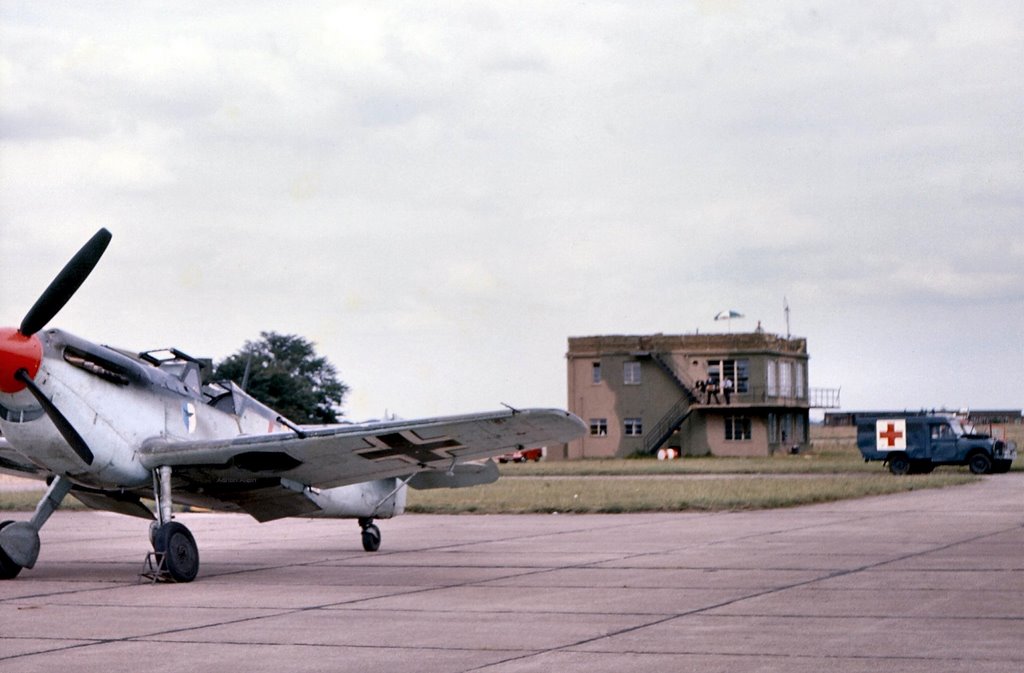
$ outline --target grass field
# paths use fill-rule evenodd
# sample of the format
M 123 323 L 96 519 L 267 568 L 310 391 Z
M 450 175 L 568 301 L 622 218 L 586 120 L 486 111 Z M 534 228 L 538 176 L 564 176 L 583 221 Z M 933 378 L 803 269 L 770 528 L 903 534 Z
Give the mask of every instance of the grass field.
M 409 490 L 407 511 L 425 513 L 607 513 L 669 511 L 727 511 L 786 507 L 922 489 L 944 487 L 973 482 L 979 478 L 969 474 L 950 472 L 901 478 L 886 474 L 863 475 L 753 476 L 739 475 L 704 478 L 626 477 L 510 477 L 484 487 L 467 489 L 419 491 Z
M 687 458 L 673 461 L 635 460 L 594 460 L 501 465 L 502 480 L 482 488 L 409 492 L 407 510 L 416 512 L 435 513 L 626 512 L 651 511 L 720 511 L 785 507 L 977 482 L 978 478 L 965 468 L 941 467 L 931 474 L 894 477 L 879 462 L 865 463 L 861 458 L 851 429 L 850 437 L 831 437 L 824 441 L 815 441 L 815 450 L 803 455 L 780 455 L 764 458 Z M 1022 445 L 1022 429 L 1018 426 L 1007 431 L 1007 437 Z M 1024 469 L 1020 459 L 1014 463 L 1014 472 Z

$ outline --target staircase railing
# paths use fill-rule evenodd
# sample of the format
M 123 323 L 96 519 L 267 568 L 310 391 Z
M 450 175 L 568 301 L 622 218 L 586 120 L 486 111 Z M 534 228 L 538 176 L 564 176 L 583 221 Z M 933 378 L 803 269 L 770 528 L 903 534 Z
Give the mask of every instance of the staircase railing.
M 653 453 L 670 438 L 692 412 L 690 400 L 684 396 L 662 417 L 646 435 L 643 449 L 647 453 Z
M 651 358 L 673 381 L 682 392 L 681 397 L 646 434 L 643 450 L 647 453 L 653 453 L 664 444 L 681 425 L 692 412 L 691 406 L 699 401 L 692 390 L 678 374 L 673 366 L 657 353 L 650 353 Z
M 676 384 L 685 394 L 690 403 L 696 403 L 698 400 L 692 390 L 678 374 L 673 366 L 668 362 L 658 353 L 651 353 L 651 358 Z

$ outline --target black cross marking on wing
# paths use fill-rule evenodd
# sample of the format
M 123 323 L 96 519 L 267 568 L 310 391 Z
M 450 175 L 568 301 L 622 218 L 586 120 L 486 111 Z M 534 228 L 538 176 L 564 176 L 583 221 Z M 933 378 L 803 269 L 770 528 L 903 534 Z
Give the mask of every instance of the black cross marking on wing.
M 362 451 L 358 454 L 369 460 L 382 460 L 390 458 L 405 458 L 421 465 L 433 462 L 450 460 L 452 456 L 446 449 L 463 448 L 458 441 L 446 438 L 437 440 L 425 440 L 419 437 L 413 432 L 409 432 L 413 439 L 408 438 L 405 433 L 395 433 L 380 435 L 369 440 L 375 444 L 382 444 L 386 447 L 368 451 Z

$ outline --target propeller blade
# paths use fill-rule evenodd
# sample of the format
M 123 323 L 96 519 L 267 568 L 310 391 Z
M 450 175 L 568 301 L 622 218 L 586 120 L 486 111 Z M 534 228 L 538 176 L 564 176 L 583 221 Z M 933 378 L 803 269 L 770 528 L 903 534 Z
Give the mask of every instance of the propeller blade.
M 45 412 L 57 428 L 60 433 L 79 457 L 89 466 L 94 462 L 94 455 L 84 440 L 67 419 L 36 384 L 25 369 L 20 369 L 15 374 L 15 378 L 23 383 L 40 404 Z
M 78 289 L 93 270 L 111 240 L 111 233 L 102 227 L 75 255 L 65 266 L 51 283 L 24 317 L 19 330 L 22 335 L 29 336 L 41 330 L 63 307 Z

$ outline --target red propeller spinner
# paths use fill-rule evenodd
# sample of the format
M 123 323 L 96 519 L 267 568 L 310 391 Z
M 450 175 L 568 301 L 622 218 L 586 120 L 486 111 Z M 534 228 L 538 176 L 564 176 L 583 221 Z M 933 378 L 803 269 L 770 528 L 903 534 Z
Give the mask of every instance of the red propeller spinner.
M 25 370 L 29 378 L 34 378 L 40 367 L 43 356 L 43 348 L 40 339 L 34 335 L 25 336 L 15 328 L 0 328 L 0 392 L 9 393 L 15 393 L 25 389 L 26 385 L 15 376 L 21 370 Z

